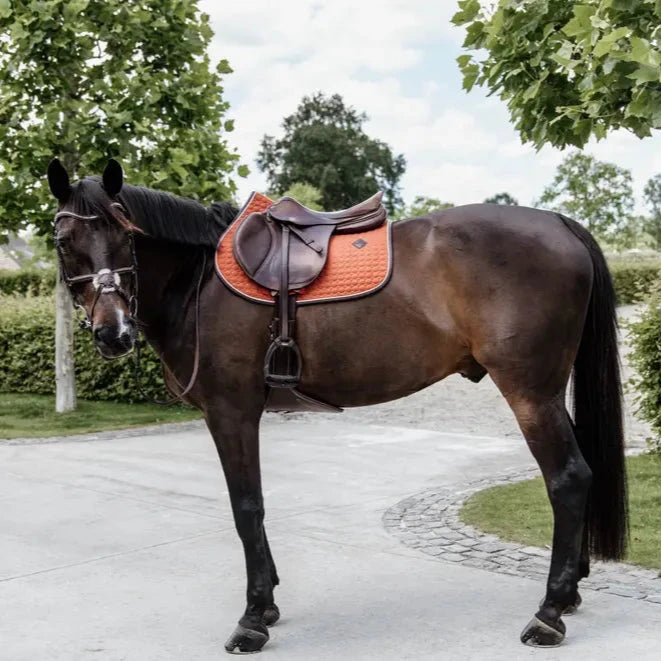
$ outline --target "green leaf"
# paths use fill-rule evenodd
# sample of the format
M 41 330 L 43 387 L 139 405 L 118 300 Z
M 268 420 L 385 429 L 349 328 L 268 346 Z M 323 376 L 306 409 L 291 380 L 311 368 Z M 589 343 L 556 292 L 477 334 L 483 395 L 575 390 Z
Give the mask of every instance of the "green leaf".
M 461 69 L 464 75 L 462 88 L 468 92 L 470 92 L 479 76 L 479 66 L 476 64 L 470 64 Z
M 485 31 L 485 24 L 480 21 L 476 21 L 468 26 L 466 30 L 466 36 L 463 45 L 465 48 L 474 47 L 480 47 L 482 46 L 486 36 Z
M 459 66 L 462 70 L 472 59 L 472 55 L 468 54 L 464 54 L 457 57 L 456 60 L 459 65 Z
M 655 66 L 661 64 L 661 56 L 658 51 L 653 49 L 648 40 L 633 36 L 630 39 L 631 47 L 630 60 L 637 62 L 644 65 Z
M 524 93 L 522 99 L 524 101 L 526 101 L 537 96 L 542 82 L 541 80 L 538 80 L 528 87 L 528 88 Z
M 588 91 L 594 88 L 594 83 L 595 77 L 593 73 L 589 73 L 580 81 L 578 85 L 578 89 L 582 91 Z
M 631 30 L 627 27 L 620 27 L 603 36 L 595 45 L 593 52 L 596 57 L 602 57 L 611 51 L 613 47 L 619 39 L 627 37 L 631 34 Z
M 250 173 L 249 167 L 244 164 L 242 164 L 237 167 L 237 174 L 241 177 L 247 177 Z
M 626 112 L 626 116 L 646 117 L 653 111 L 652 102 L 652 96 L 644 89 L 635 95 L 631 103 L 627 107 Z
M 619 63 L 618 59 L 612 57 L 608 57 L 603 65 L 603 70 L 606 75 L 608 75 L 614 70 L 615 66 Z
M 657 66 L 653 67 L 642 65 L 635 71 L 627 76 L 627 78 L 634 80 L 640 83 L 651 82 L 661 82 L 661 67 Z
M 583 35 L 591 33 L 592 29 L 591 19 L 595 12 L 596 11 L 594 6 L 584 5 L 574 5 L 574 18 L 567 23 L 562 29 L 565 34 L 570 37 Z
M 460 0 L 458 4 L 461 9 L 455 13 L 451 20 L 454 24 L 459 26 L 471 21 L 479 14 L 481 8 L 479 0 Z
M 0 0 L 0 18 L 8 18 L 10 15 L 11 17 L 12 9 L 10 0 Z

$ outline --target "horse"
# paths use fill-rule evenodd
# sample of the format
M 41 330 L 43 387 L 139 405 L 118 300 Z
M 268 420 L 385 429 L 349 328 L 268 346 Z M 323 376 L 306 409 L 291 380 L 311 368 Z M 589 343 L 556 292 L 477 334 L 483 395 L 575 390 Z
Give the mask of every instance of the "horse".
M 624 557 L 627 540 L 627 502 L 614 287 L 601 249 L 585 227 L 559 213 L 520 207 L 479 204 L 453 208 L 392 223 L 393 271 L 387 286 L 364 298 L 301 307 L 296 324 L 297 341 L 304 359 L 300 388 L 312 397 L 338 407 L 366 406 L 406 396 L 457 372 L 476 382 L 488 374 L 509 404 L 543 476 L 553 512 L 552 556 L 545 595 L 520 637 L 523 643 L 540 647 L 560 645 L 567 631 L 562 616 L 575 610 L 581 600 L 577 583 L 589 574 L 591 556 L 612 561 Z M 162 360 L 167 388 L 201 411 L 222 463 L 237 531 L 244 548 L 247 573 L 246 608 L 224 648 L 232 653 L 261 651 L 280 614 L 273 595 L 279 579 L 265 530 L 259 454 L 259 425 L 267 397 L 262 371 L 272 310 L 239 297 L 215 276 L 212 261 L 219 238 L 238 213 L 230 203 L 203 204 L 164 192 L 125 184 L 121 165 L 110 159 L 101 176 L 84 177 L 73 184 L 57 159 L 48 168 L 49 188 L 59 204 L 53 230 L 60 268 L 75 303 L 84 309 L 99 353 L 108 360 L 132 351 L 140 327 Z M 573 412 L 567 411 L 565 393 L 572 380 Z

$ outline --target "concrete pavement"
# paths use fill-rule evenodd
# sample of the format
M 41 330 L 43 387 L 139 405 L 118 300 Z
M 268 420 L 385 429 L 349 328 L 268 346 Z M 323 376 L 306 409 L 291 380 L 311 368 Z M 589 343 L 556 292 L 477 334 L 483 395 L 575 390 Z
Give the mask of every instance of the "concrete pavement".
M 358 423 L 338 416 L 334 420 L 309 418 L 288 422 L 270 416 L 262 426 L 263 468 L 269 538 L 282 582 L 276 593 L 283 618 L 273 630 L 264 657 L 287 660 L 512 659 L 657 659 L 661 657 L 661 609 L 656 605 L 589 591 L 581 613 L 569 619 L 566 645 L 552 650 L 532 650 L 519 644 L 517 635 L 530 618 L 545 587 L 538 582 L 445 563 L 405 547 L 382 528 L 382 512 L 403 498 L 433 486 L 453 485 L 533 463 L 523 441 Z M 212 442 L 203 428 L 108 440 L 0 446 L 0 659 L 9 661 L 76 660 L 178 661 L 224 659 L 223 645 L 243 610 L 245 582 L 242 551 L 229 514 L 228 498 Z

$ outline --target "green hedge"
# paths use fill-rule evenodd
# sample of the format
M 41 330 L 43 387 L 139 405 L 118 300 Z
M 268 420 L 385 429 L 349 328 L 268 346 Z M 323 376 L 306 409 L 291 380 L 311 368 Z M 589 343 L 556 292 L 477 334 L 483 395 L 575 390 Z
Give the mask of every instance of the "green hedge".
M 54 372 L 54 346 L 55 326 L 53 297 L 0 297 L 0 392 L 51 394 L 55 393 Z M 145 397 L 136 391 L 133 374 L 133 358 L 129 357 L 113 361 L 105 361 L 95 349 L 90 334 L 77 328 L 75 338 L 75 358 L 77 389 L 78 396 L 83 399 L 129 402 L 145 401 Z M 148 397 L 162 399 L 165 395 L 161 374 L 161 363 L 151 348 L 145 348 L 142 358 L 142 387 Z
M 54 289 L 56 273 L 54 268 L 48 268 L 45 269 L 0 270 L 0 295 L 21 295 L 44 296 L 50 295 Z
M 661 262 L 654 261 L 646 262 L 638 262 L 614 260 L 609 262 L 609 266 L 613 279 L 615 289 L 617 296 L 618 304 L 628 304 L 638 302 L 646 298 L 655 282 L 661 275 Z
M 634 386 L 636 394 L 637 413 L 651 425 L 655 436 L 647 441 L 651 450 L 661 454 L 661 280 L 652 289 L 648 305 L 640 315 L 638 320 L 627 324 L 628 338 L 631 349 L 629 359 L 636 372 L 629 382 L 629 386 Z

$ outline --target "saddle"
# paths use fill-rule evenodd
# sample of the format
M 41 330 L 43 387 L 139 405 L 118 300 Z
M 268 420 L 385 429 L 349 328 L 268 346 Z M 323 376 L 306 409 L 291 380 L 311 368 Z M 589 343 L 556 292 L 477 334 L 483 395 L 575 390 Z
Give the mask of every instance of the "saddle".
M 382 203 L 383 193 L 379 192 L 363 202 L 347 209 L 333 212 L 319 212 L 308 209 L 292 198 L 284 197 L 272 205 L 263 213 L 252 213 L 247 216 L 235 233 L 232 246 L 234 257 L 248 277 L 277 296 L 277 302 L 271 327 L 271 342 L 264 360 L 264 380 L 269 389 L 268 410 L 340 410 L 335 407 L 308 397 L 297 390 L 302 372 L 302 361 L 299 349 L 292 336 L 296 313 L 296 297 L 299 290 L 314 281 L 321 273 L 327 261 L 330 240 L 333 234 L 361 232 L 381 226 L 386 220 L 386 210 Z

